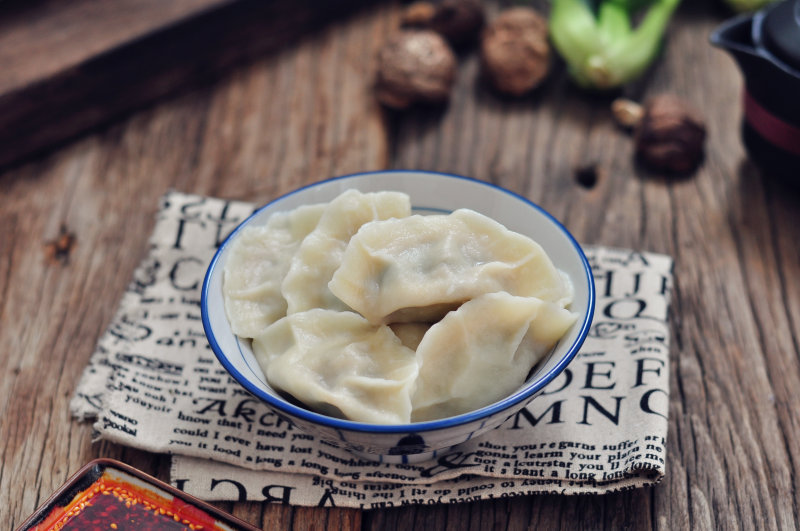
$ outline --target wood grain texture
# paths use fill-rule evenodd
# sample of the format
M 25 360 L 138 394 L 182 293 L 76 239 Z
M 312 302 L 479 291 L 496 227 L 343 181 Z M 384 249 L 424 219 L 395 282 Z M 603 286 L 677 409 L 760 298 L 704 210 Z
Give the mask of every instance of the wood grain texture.
M 62 142 L 93 127 L 105 124 L 165 96 L 217 77 L 232 67 L 293 43 L 299 37 L 315 30 L 366 2 L 362 0 L 349 0 L 333 3 L 314 0 L 180 0 L 172 2 L 123 0 L 111 3 L 100 0 L 78 0 L 69 3 L 46 1 L 0 7 L 0 66 L 4 74 L 0 80 L 0 167 Z
M 108 323 L 132 271 L 144 255 L 159 196 L 168 189 L 262 202 L 296 187 L 335 174 L 389 167 L 419 168 L 466 174 L 502 185 L 537 202 L 565 223 L 581 242 L 664 252 L 675 257 L 667 476 L 657 487 L 601 496 L 531 496 L 467 504 L 368 511 L 285 507 L 251 502 L 218 504 L 241 518 L 268 529 L 679 529 L 797 529 L 800 525 L 800 393 L 800 195 L 759 173 L 745 158 L 738 135 L 741 78 L 730 58 L 707 45 L 707 36 L 728 14 L 710 2 L 685 2 L 673 24 L 661 63 L 629 93 L 637 97 L 672 91 L 702 109 L 710 130 L 705 163 L 692 178 L 664 179 L 632 164 L 632 140 L 610 122 L 609 97 L 586 94 L 571 86 L 559 64 L 545 86 L 532 95 L 514 101 L 498 97 L 482 83 L 475 54 L 462 54 L 456 88 L 449 106 L 385 114 L 370 97 L 370 74 L 375 50 L 397 23 L 400 5 L 375 4 L 232 72 L 210 85 L 200 86 L 0 176 L 0 425 L 0 525 L 13 528 L 80 466 L 96 456 L 116 457 L 166 480 L 167 458 L 92 440 L 90 427 L 70 420 L 66 404 L 100 333 Z M 64 262 L 46 260 L 45 245 L 58 236 L 62 226 L 76 235 L 76 244 Z M 574 168 L 590 164 L 600 168 L 598 184 L 588 189 L 575 181 Z
M 12 91 L 48 78 L 67 68 L 73 68 L 108 50 L 117 48 L 146 35 L 156 29 L 180 22 L 188 16 L 226 4 L 233 0 L 179 0 L 166 3 L 156 0 L 119 0 L 112 3 L 93 0 L 77 0 L 66 3 L 54 0 L 3 5 L 0 21 L 0 64 L 4 65 L 3 75 L 0 81 L 0 93 Z

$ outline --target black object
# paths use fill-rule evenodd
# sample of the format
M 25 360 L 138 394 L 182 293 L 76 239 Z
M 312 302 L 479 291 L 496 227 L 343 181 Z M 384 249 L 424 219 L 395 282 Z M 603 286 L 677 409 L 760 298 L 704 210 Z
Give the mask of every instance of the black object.
M 389 450 L 389 455 L 400 455 L 404 456 L 422 453 L 429 450 L 428 446 L 421 435 L 413 433 L 401 438 L 396 445 Z
M 744 113 L 742 127 L 744 144 L 754 162 L 768 174 L 784 179 L 800 186 L 800 0 L 787 0 L 770 6 L 754 14 L 737 17 L 721 25 L 711 36 L 711 43 L 727 51 L 736 59 L 745 79 L 745 89 L 743 97 Z

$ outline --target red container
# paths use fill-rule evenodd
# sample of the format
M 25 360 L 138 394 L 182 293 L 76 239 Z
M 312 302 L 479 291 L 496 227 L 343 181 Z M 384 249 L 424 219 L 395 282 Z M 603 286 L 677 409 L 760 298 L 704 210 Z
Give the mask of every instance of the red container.
M 97 459 L 84 466 L 61 487 L 20 526 L 19 531 L 71 530 L 92 531 L 97 530 L 138 531 L 157 530 L 252 531 L 256 528 L 202 501 L 123 463 L 109 459 Z

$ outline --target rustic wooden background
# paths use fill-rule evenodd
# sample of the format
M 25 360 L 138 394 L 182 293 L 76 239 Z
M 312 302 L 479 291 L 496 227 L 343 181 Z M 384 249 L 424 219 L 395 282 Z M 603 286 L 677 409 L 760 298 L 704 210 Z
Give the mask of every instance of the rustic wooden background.
M 637 98 L 668 90 L 687 99 L 704 112 L 710 130 L 704 166 L 691 178 L 667 179 L 642 171 L 633 164 L 631 139 L 611 123 L 608 97 L 582 93 L 569 83 L 560 65 L 537 93 L 515 101 L 498 97 L 481 83 L 475 53 L 462 54 L 457 86 L 449 107 L 386 113 L 372 99 L 369 84 L 374 52 L 397 24 L 401 5 L 391 2 L 368 5 L 278 49 L 261 54 L 109 126 L 95 130 L 64 146 L 3 169 L 0 179 L 0 526 L 14 528 L 79 467 L 97 456 L 115 457 L 165 479 L 168 458 L 91 440 L 90 426 L 71 421 L 67 405 L 81 372 L 146 247 L 159 197 L 168 189 L 262 202 L 298 186 L 337 174 L 390 167 L 441 170 L 489 180 L 528 197 L 552 212 L 584 243 L 630 247 L 670 254 L 676 259 L 672 322 L 670 422 L 666 479 L 657 487 L 601 496 L 532 496 L 459 505 L 368 511 L 285 507 L 255 503 L 218 504 L 245 520 L 269 529 L 485 529 L 489 528 L 586 529 L 797 529 L 800 525 L 800 357 L 800 193 L 772 181 L 747 162 L 739 138 L 741 76 L 729 57 L 707 44 L 708 34 L 730 14 L 712 0 L 685 1 L 673 24 L 663 59 L 647 78 L 628 91 Z M 592 164 L 601 170 L 596 186 L 578 184 L 574 168 Z

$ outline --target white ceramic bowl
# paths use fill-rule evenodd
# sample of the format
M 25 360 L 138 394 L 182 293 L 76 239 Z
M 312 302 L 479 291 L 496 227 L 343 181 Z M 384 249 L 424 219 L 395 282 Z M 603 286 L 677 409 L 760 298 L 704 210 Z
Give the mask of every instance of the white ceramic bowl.
M 544 210 L 524 198 L 491 184 L 458 176 L 430 172 L 401 170 L 372 172 L 336 178 L 307 186 L 277 199 L 257 211 L 237 228 L 220 247 L 209 265 L 202 290 L 202 318 L 208 340 L 221 363 L 244 388 L 299 428 L 364 457 L 383 462 L 416 462 L 432 458 L 448 448 L 468 440 L 496 427 L 535 398 L 547 383 L 554 379 L 576 355 L 588 332 L 592 320 L 595 294 L 590 266 L 578 243 L 562 225 Z M 491 217 L 512 230 L 531 237 L 543 247 L 558 268 L 568 274 L 574 285 L 575 294 L 571 309 L 579 315 L 577 321 L 546 358 L 540 362 L 525 384 L 504 399 L 472 412 L 444 419 L 401 425 L 376 425 L 339 419 L 319 414 L 290 403 L 269 386 L 247 342 L 234 335 L 225 314 L 222 291 L 223 269 L 233 240 L 244 225 L 262 225 L 275 212 L 293 209 L 301 205 L 329 201 L 351 187 L 366 192 L 393 190 L 408 193 L 415 213 L 449 212 L 458 208 L 470 208 Z

